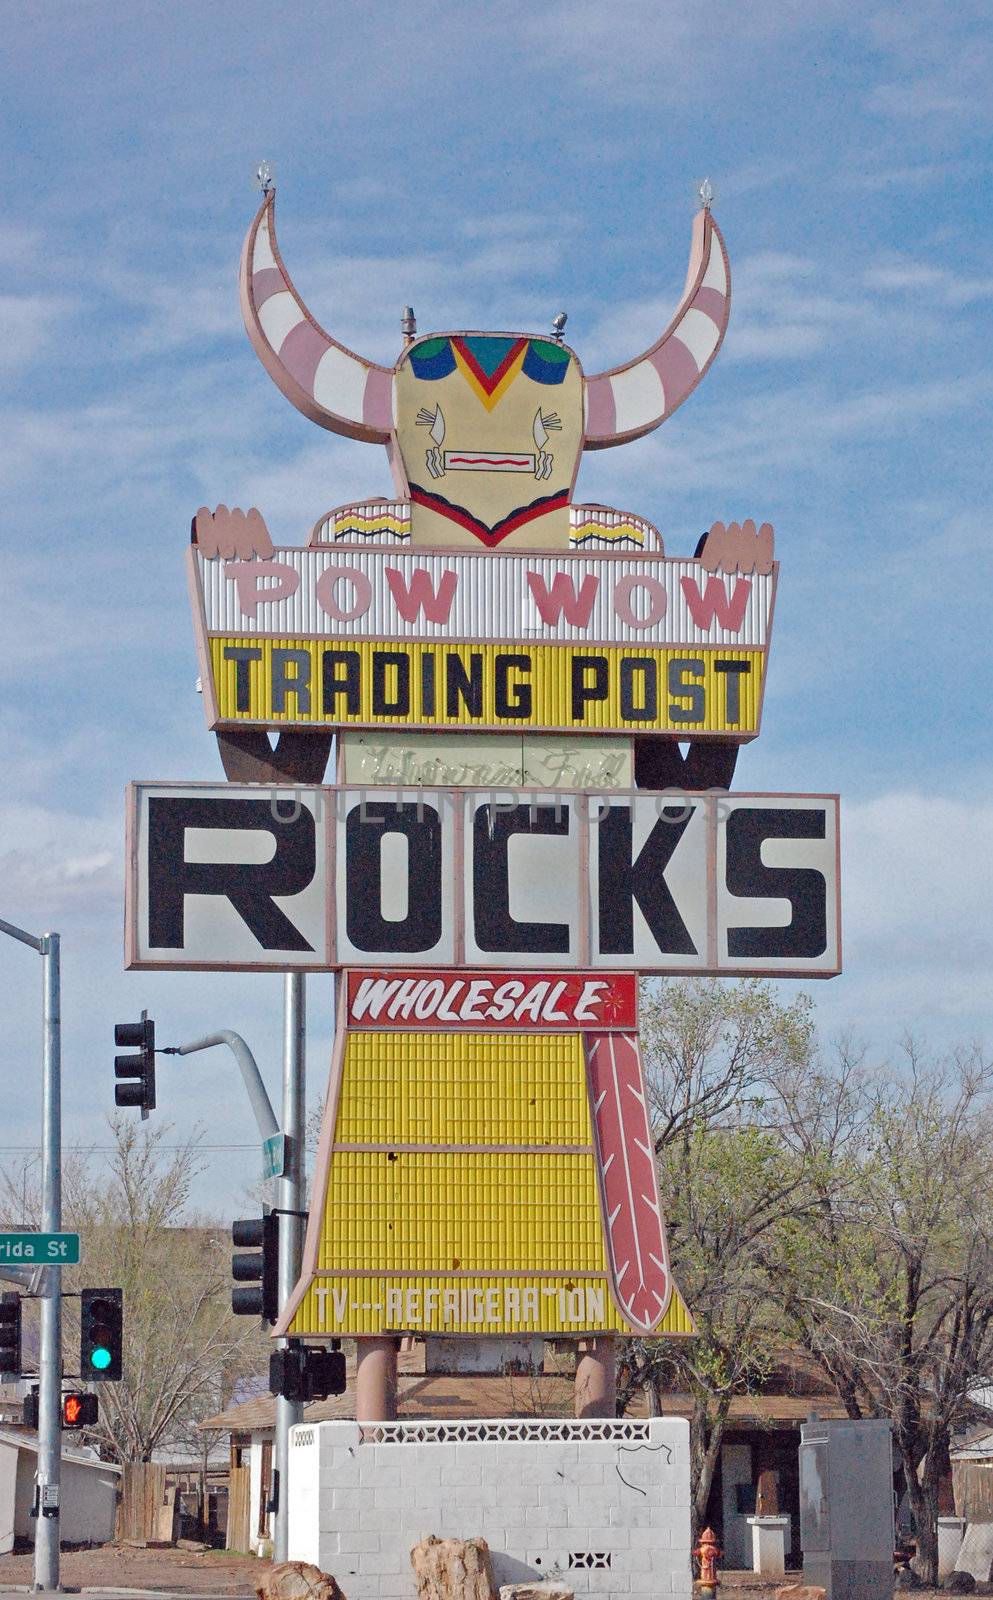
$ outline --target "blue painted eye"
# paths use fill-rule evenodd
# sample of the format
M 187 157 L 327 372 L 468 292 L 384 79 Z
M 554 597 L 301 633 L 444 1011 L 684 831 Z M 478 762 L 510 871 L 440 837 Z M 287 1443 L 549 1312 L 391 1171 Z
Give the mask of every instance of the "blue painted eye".
M 440 337 L 423 341 L 412 350 L 409 357 L 412 370 L 417 379 L 432 381 L 446 377 L 455 370 L 456 363 L 449 338 Z
M 523 372 L 534 381 L 547 385 L 557 385 L 563 382 L 571 357 L 570 353 L 560 345 L 552 341 L 532 339 L 529 343 L 523 364 Z

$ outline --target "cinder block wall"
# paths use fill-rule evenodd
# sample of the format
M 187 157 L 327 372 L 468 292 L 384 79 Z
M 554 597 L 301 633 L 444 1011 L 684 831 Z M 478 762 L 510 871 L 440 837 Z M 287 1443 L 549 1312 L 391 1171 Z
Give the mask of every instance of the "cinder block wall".
M 532 1420 L 359 1424 L 338 1421 L 298 1426 L 291 1433 L 289 1497 L 289 1554 L 333 1573 L 351 1600 L 409 1600 L 415 1591 L 408 1551 L 425 1536 L 458 1537 L 483 1536 L 490 1545 L 498 1584 L 544 1577 L 567 1582 L 577 1595 L 628 1596 L 633 1600 L 691 1596 L 688 1423 L 678 1419 L 578 1421 Z

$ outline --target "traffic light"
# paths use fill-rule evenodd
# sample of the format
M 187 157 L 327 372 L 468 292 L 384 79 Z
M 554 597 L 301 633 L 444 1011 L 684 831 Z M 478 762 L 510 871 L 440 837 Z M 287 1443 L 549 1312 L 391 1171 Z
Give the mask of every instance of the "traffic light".
M 22 1415 L 23 1425 L 27 1428 L 37 1431 L 39 1416 L 39 1387 L 35 1383 L 24 1397 L 22 1405 Z
M 274 1212 L 260 1218 L 240 1220 L 232 1222 L 232 1242 L 237 1247 L 252 1247 L 251 1253 L 237 1253 L 232 1255 L 232 1276 L 237 1284 L 253 1284 L 251 1288 L 233 1288 L 231 1296 L 232 1312 L 237 1315 L 254 1315 L 271 1324 L 276 1323 L 279 1306 L 278 1283 L 278 1217 Z
M 118 1381 L 122 1378 L 123 1334 L 123 1294 L 121 1288 L 83 1288 L 81 1297 L 80 1377 L 86 1381 Z
M 67 1392 L 62 1395 L 62 1410 L 61 1425 L 64 1430 L 78 1430 L 97 1423 L 99 1414 L 97 1395 L 83 1392 Z
M 156 1106 L 155 1082 L 155 1025 L 144 1010 L 138 1023 L 116 1023 L 114 1031 L 115 1045 L 121 1047 L 137 1047 L 137 1053 L 115 1056 L 115 1077 L 125 1081 L 115 1084 L 115 1102 L 118 1107 L 140 1107 L 143 1118 Z
M 292 1344 L 288 1348 L 272 1352 L 270 1356 L 269 1388 L 271 1393 L 291 1401 L 300 1402 L 326 1398 L 330 1395 L 343 1393 L 346 1386 L 345 1356 L 339 1349 L 309 1348 L 299 1344 Z
M 0 1293 L 0 1374 L 19 1374 L 21 1367 L 21 1298 L 19 1294 L 11 1292 Z

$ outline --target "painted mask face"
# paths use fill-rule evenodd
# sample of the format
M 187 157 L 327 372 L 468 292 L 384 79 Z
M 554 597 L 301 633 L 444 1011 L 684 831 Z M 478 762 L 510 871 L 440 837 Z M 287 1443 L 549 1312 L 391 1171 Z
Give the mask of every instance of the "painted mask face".
M 726 327 L 730 301 L 729 269 L 723 241 L 709 210 L 709 194 L 695 220 L 686 288 L 672 321 L 654 344 L 624 364 L 585 378 L 575 354 L 556 339 L 504 333 L 446 333 L 410 341 L 392 368 L 368 361 L 322 330 L 301 300 L 283 264 L 275 238 L 274 191 L 269 189 L 244 242 L 240 283 L 244 321 L 255 350 L 282 392 L 307 418 L 336 433 L 387 447 L 399 497 L 410 502 L 411 541 L 418 544 L 480 548 L 565 548 L 569 542 L 569 510 L 581 451 L 621 445 L 658 427 L 694 389 L 718 351 Z
M 403 353 L 396 369 L 394 403 L 396 437 L 411 502 L 412 542 L 419 544 L 551 548 L 568 545 L 568 506 L 582 445 L 582 375 L 574 354 L 558 342 L 519 335 L 447 334 L 417 340 Z

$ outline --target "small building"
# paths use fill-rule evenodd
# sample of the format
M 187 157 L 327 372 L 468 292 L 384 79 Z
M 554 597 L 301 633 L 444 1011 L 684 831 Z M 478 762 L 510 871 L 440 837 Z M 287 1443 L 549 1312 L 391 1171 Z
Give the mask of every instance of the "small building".
M 470 1376 L 461 1374 L 427 1374 L 424 1369 L 424 1345 L 399 1350 L 397 1412 L 399 1419 L 457 1419 L 573 1416 L 575 1388 L 572 1373 Z M 231 1434 L 227 1548 L 266 1554 L 272 1537 L 271 1516 L 267 1508 L 272 1489 L 276 1399 L 267 1392 L 231 1406 L 200 1424 L 204 1432 L 220 1430 Z M 341 1395 L 308 1404 L 303 1411 L 307 1423 L 355 1418 L 355 1359 L 348 1356 L 346 1391 Z M 643 1406 L 633 1414 L 646 1415 Z
M 723 1567 L 748 1570 L 752 1564 L 751 1529 L 746 1518 L 759 1513 L 790 1516 L 792 1539 L 787 1541 L 787 1560 L 800 1565 L 798 1453 L 800 1426 L 813 1410 L 826 1419 L 846 1416 L 845 1408 L 812 1361 L 785 1351 L 760 1394 L 734 1398 L 704 1520 L 714 1529 L 725 1552 Z M 399 1352 L 397 1416 L 404 1420 L 503 1419 L 526 1417 L 568 1417 L 574 1415 L 575 1387 L 571 1370 L 512 1375 L 427 1374 L 423 1343 Z M 271 1518 L 266 1508 L 271 1494 L 276 1400 L 266 1392 L 232 1405 L 200 1426 L 231 1434 L 231 1468 L 227 1547 L 264 1553 L 271 1539 Z M 305 1421 L 350 1420 L 355 1417 L 355 1359 L 349 1356 L 345 1393 L 306 1406 Z M 663 1415 L 692 1419 L 693 1403 L 689 1394 L 673 1393 L 663 1395 L 659 1409 Z M 648 1414 L 647 1398 L 638 1392 L 625 1414 L 641 1418 Z
M 954 1515 L 965 1523 L 978 1522 L 993 1523 L 993 1432 L 988 1421 L 980 1423 L 956 1438 L 950 1451 L 951 1481 L 953 1505 L 942 1505 L 942 1512 Z
M 62 1542 L 66 1544 L 96 1544 L 108 1542 L 114 1535 L 121 1468 L 80 1450 L 63 1447 L 61 1461 L 61 1498 L 60 1529 Z M 0 1428 L 0 1554 L 13 1550 L 15 1539 L 30 1542 L 34 1534 L 34 1522 L 31 1516 L 34 1498 L 38 1443 L 35 1434 L 11 1428 Z

